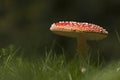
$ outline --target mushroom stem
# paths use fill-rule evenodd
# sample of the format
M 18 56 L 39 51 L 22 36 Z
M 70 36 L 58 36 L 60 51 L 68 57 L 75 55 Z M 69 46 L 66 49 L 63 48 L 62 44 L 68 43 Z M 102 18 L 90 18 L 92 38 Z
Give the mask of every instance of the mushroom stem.
M 77 51 L 78 55 L 82 58 L 84 58 L 88 52 L 89 46 L 87 45 L 87 41 L 85 37 L 78 36 L 77 39 Z

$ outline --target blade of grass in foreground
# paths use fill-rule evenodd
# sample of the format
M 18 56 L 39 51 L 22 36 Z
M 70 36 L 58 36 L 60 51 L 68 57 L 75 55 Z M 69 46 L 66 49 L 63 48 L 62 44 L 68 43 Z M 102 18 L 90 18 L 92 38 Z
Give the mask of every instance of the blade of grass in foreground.
M 119 43 L 120 43 L 120 37 L 118 31 L 116 30 L 115 32 Z

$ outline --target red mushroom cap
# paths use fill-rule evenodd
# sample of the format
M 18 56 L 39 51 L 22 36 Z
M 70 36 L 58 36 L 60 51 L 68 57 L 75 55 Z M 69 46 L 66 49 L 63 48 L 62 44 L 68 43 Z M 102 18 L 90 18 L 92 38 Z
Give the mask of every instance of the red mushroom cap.
M 63 22 L 65 21 L 62 21 L 52 24 L 52 27 L 51 25 L 50 30 L 57 34 L 70 37 L 75 37 L 80 36 L 85 37 L 89 40 L 95 40 L 102 39 L 106 37 L 108 33 L 106 30 L 99 26 L 94 24 L 83 22 L 77 22 L 71 21 L 67 21 Z

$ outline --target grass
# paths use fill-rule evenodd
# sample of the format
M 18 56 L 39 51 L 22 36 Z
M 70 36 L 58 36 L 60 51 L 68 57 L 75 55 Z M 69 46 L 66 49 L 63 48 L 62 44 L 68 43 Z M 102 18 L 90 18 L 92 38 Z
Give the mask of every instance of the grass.
M 81 76 L 82 74 L 78 66 L 80 64 L 76 64 L 72 62 L 71 63 L 67 63 L 65 59 L 65 57 L 66 56 L 62 55 L 58 57 L 54 54 L 51 53 L 53 52 L 46 52 L 46 55 L 44 57 L 34 60 L 25 60 L 20 57 L 16 57 L 14 56 L 17 51 L 18 50 L 12 50 L 14 49 L 10 47 L 9 49 L 2 49 L 0 53 L 4 55 L 1 55 L 1 61 L 2 59 L 1 63 L 2 61 L 0 68 L 0 80 L 77 80 L 83 76 Z M 7 53 L 10 52 L 9 54 Z
M 15 49 L 13 45 L 12 44 L 9 48 L 5 49 L 1 49 L 1 53 L 0 60 L 1 60 L 0 67 L 0 80 L 120 80 L 120 61 L 116 62 L 111 62 L 108 66 L 104 66 L 104 67 L 99 65 L 99 66 L 92 65 L 89 61 L 89 58 L 86 62 L 82 63 L 82 62 L 79 58 L 75 56 L 75 58 L 70 61 L 67 61 L 64 55 L 64 54 L 57 56 L 53 51 L 45 52 L 46 55 L 37 59 L 31 60 L 27 60 L 20 57 L 15 56 L 19 50 L 20 49 Z
M 2 48 L 0 51 L 0 80 L 120 80 L 120 61 L 115 61 L 108 63 L 104 64 L 106 65 L 101 65 L 99 62 L 99 56 L 97 60 L 96 58 L 98 64 L 96 65 L 93 63 L 91 63 L 91 59 L 89 55 L 84 61 L 80 60 L 78 56 L 74 56 L 74 58 L 69 60 L 66 59 L 64 51 L 63 50 L 63 54 L 59 55 L 55 55 L 57 54 L 53 51 L 52 50 L 48 51 L 46 49 L 45 54 L 46 55 L 40 55 L 42 56 L 33 58 L 35 57 L 29 59 L 25 59 L 25 58 L 21 56 L 19 56 L 15 55 L 20 53 L 20 49 L 21 48 L 16 48 L 12 45 L 11 45 L 7 48 Z M 118 33 L 116 32 L 117 37 L 119 42 L 120 42 L 120 38 Z M 24 52 L 21 51 L 23 54 Z M 99 53 L 98 51 L 97 53 Z

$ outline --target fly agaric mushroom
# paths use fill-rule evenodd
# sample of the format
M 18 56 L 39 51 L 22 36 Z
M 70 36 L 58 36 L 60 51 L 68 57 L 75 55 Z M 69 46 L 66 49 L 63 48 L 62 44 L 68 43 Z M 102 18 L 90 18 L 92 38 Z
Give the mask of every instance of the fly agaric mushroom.
M 99 26 L 94 24 L 83 22 L 66 21 L 59 21 L 61 22 L 54 23 L 51 25 L 50 30 L 55 33 L 59 35 L 70 37 L 75 38 L 77 39 L 77 43 L 78 47 L 77 45 L 77 50 L 81 57 L 88 51 L 89 47 L 87 44 L 87 40 L 100 40 L 104 38 L 108 35 L 108 32 L 106 30 Z

